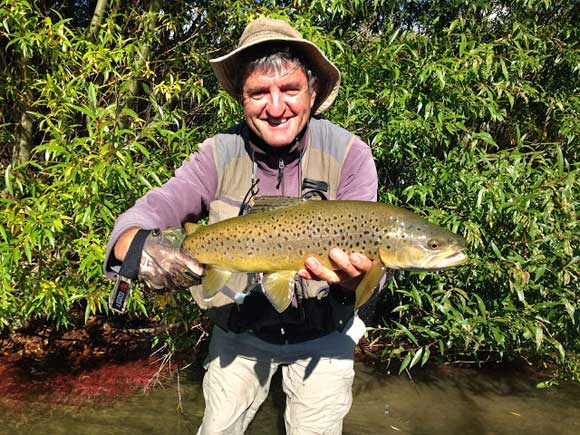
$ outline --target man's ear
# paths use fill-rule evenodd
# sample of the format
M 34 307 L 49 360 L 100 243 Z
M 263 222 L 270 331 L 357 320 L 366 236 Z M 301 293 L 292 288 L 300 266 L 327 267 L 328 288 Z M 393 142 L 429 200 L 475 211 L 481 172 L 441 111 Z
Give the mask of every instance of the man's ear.
M 318 86 L 317 79 L 312 86 L 311 94 L 310 99 L 311 97 L 310 105 L 311 110 L 315 102 L 317 94 L 317 90 Z

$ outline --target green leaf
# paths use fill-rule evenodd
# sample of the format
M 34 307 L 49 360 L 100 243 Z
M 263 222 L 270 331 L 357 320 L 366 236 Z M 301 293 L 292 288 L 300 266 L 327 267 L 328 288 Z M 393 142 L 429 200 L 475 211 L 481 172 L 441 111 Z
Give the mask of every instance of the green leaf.
M 425 347 L 421 362 L 421 367 L 423 367 L 426 363 L 428 360 L 430 356 L 430 351 L 429 347 Z
M 409 368 L 411 368 L 416 365 L 419 361 L 423 353 L 423 348 L 419 348 L 415 353 L 409 365 Z
M 540 326 L 535 326 L 534 330 L 535 332 L 535 338 L 536 348 L 538 351 L 543 342 L 544 336 L 543 332 L 543 328 Z
M 391 311 L 392 313 L 403 312 L 408 310 L 409 309 L 409 305 L 407 304 L 403 305 L 399 305 L 392 310 Z
M 576 309 L 575 308 L 572 304 L 567 298 L 563 298 L 562 300 L 562 304 L 564 305 L 566 311 L 570 317 L 572 324 L 575 324 L 575 313 Z
M 28 261 L 28 263 L 32 263 L 32 249 L 30 244 L 28 241 L 24 241 L 23 245 L 23 249 L 25 254 Z
M 411 360 L 411 352 L 408 352 L 401 365 L 398 373 L 399 375 L 406 369 L 409 364 Z
M 416 338 L 405 326 L 398 322 L 394 321 L 392 322 L 395 323 L 399 329 L 403 331 L 406 336 L 411 339 L 411 340 L 415 345 L 419 346 L 418 342 Z
M 497 144 L 490 134 L 487 132 L 480 132 L 478 133 L 473 133 L 471 137 L 474 139 L 478 139 L 482 140 L 488 144 L 497 147 Z
M 472 296 L 476 298 L 480 314 L 484 317 L 487 317 L 487 313 L 488 314 L 486 309 L 485 304 L 480 296 L 476 294 L 475 294 Z
M 8 164 L 5 170 L 5 183 L 6 189 L 10 195 L 14 195 L 14 193 L 12 185 L 12 178 L 11 169 L 12 165 Z
M 562 344 L 558 341 L 554 339 L 550 339 L 550 341 L 552 344 L 557 350 L 559 354 L 561 361 L 565 361 L 566 359 L 566 352 Z
M 97 106 L 96 89 L 93 83 L 89 83 L 87 90 L 88 92 L 88 98 L 90 111 L 91 113 L 95 113 Z
M 495 241 L 490 241 L 490 245 L 496 257 L 501 260 L 505 260 L 498 248 L 494 242 Z

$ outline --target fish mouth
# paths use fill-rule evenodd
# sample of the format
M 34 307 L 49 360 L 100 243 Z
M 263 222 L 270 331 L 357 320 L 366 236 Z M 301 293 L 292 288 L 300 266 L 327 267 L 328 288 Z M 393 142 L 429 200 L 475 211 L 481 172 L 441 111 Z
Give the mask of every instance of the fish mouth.
M 468 258 L 463 249 L 460 249 L 446 255 L 438 255 L 431 258 L 426 262 L 426 268 L 431 269 L 439 269 L 437 270 L 447 269 L 458 266 L 465 263 Z
M 436 252 L 427 252 L 423 249 L 413 249 L 406 251 L 393 254 L 379 247 L 379 252 L 382 263 L 388 268 L 395 269 L 420 271 L 431 270 L 442 270 L 452 268 L 465 263 L 468 258 L 462 246 L 452 246 L 447 249 Z

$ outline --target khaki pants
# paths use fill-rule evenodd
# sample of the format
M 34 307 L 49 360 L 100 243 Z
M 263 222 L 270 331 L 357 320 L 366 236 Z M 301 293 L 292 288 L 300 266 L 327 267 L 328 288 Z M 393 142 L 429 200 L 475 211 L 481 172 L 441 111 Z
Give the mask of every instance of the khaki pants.
M 325 434 L 330 435 L 342 434 L 343 419 L 349 410 L 352 402 L 352 385 L 354 376 L 353 359 L 355 346 L 364 331 L 364 323 L 356 316 L 342 333 L 335 332 L 323 337 L 298 344 L 278 345 L 267 343 L 248 333 L 237 334 L 225 332 L 218 327 L 214 328 L 210 344 L 209 365 L 203 381 L 203 388 L 206 407 L 202 424 L 197 435 L 239 435 L 243 434 L 268 394 L 271 379 L 278 367 L 282 365 L 283 389 L 286 395 L 285 425 L 287 435 Z

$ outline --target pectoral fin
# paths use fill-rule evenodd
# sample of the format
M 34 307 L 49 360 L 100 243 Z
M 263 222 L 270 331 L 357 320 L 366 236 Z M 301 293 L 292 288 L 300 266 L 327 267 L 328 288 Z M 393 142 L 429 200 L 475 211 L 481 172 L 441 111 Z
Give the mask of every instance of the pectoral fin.
M 262 284 L 262 288 L 264 293 L 277 312 L 281 313 L 289 306 L 292 300 L 294 289 L 295 271 L 281 271 L 268 274 L 263 277 Z
M 385 266 L 379 261 L 374 261 L 372 267 L 366 273 L 364 277 L 357 287 L 356 290 L 356 295 L 355 308 L 359 307 L 368 301 L 368 300 L 372 295 L 375 288 L 379 285 L 380 281 L 384 274 L 386 270 Z
M 203 295 L 206 300 L 211 299 L 220 289 L 224 287 L 232 274 L 232 272 L 216 268 L 208 267 L 205 272 L 202 278 L 203 291 Z

